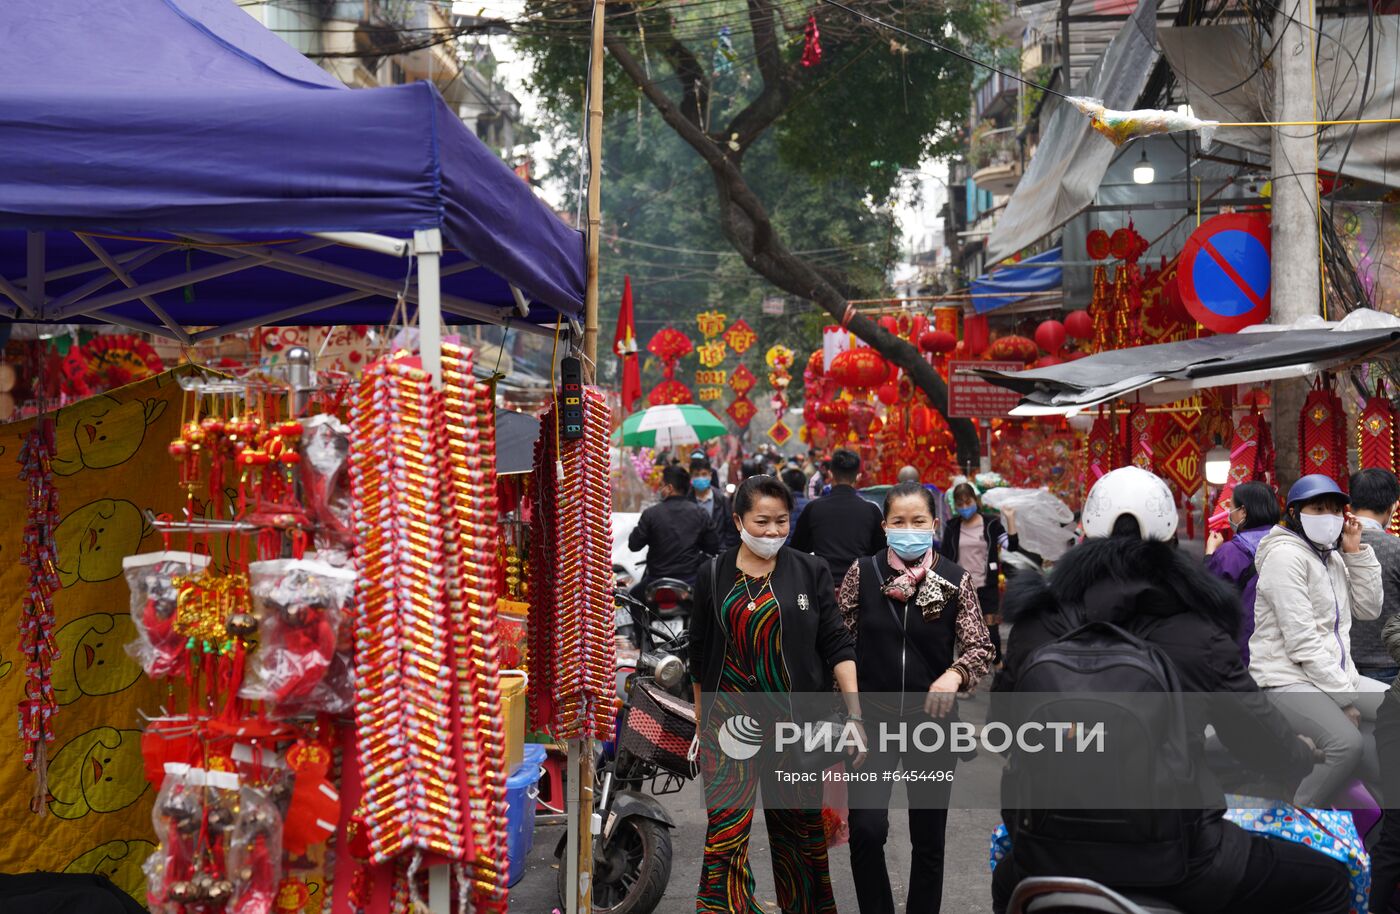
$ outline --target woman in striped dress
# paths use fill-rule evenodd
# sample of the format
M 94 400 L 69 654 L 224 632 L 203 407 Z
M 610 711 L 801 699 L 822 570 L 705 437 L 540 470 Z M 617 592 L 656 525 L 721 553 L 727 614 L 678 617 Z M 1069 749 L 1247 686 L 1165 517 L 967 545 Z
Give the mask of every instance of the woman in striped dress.
M 734 510 L 741 543 L 700 568 L 691 633 L 690 656 L 698 720 L 700 766 L 705 780 L 708 825 L 696 907 L 697 914 L 768 914 L 754 897 L 754 880 L 748 857 L 750 833 L 761 783 L 779 910 L 785 914 L 833 914 L 836 910 L 829 873 L 819 782 L 804 790 L 795 803 L 791 787 L 780 788 L 774 773 L 784 762 L 763 745 L 742 760 L 720 746 L 719 731 L 727 721 L 723 712 L 710 716 L 717 696 L 759 693 L 777 715 L 791 711 L 790 694 L 830 692 L 833 676 L 846 702 L 847 715 L 864 741 L 857 694 L 853 639 L 836 606 L 830 572 L 823 561 L 784 547 L 793 503 L 789 489 L 773 476 L 758 476 L 746 480 L 735 495 Z M 853 764 L 862 763 L 864 754 L 856 753 Z

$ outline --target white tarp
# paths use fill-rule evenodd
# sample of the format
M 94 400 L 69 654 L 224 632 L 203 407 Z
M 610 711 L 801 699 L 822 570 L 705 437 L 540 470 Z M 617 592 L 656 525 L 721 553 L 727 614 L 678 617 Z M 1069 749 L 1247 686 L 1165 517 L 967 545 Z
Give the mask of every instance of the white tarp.
M 1075 519 L 1072 510 L 1061 500 L 1046 489 L 997 487 L 987 490 L 982 497 L 983 503 L 999 511 L 1008 506 L 1015 511 L 1019 543 L 1022 548 L 1039 555 L 1047 562 L 1057 561 L 1073 545 L 1075 538 Z
M 1259 52 L 1244 24 L 1163 28 L 1157 32 L 1162 52 L 1184 86 L 1196 116 L 1228 122 L 1255 122 L 1271 120 L 1273 84 L 1270 67 L 1260 67 Z M 1400 82 L 1400 21 L 1394 16 L 1328 18 L 1321 21 L 1317 71 L 1319 119 L 1336 120 L 1396 117 L 1396 89 Z M 1400 169 L 1393 167 L 1400 152 L 1394 124 L 1336 126 L 1322 130 L 1319 139 L 1320 168 L 1380 184 L 1400 187 Z M 1215 141 L 1268 156 L 1272 153 L 1269 128 L 1220 128 Z M 1315 127 L 1287 128 L 1311 137 Z M 1369 22 L 1375 26 L 1368 43 Z
M 1093 201 L 1116 149 L 1109 140 L 1091 128 L 1089 119 L 1072 105 L 1054 98 L 1046 104 L 1045 126 L 1034 156 L 988 240 L 986 261 L 989 265 L 1009 257 L 1063 225 Z M 1160 56 L 1155 46 L 1157 3 L 1148 0 L 1124 23 L 1100 59 L 1071 94 L 1101 99 L 1108 108 L 1134 109 Z

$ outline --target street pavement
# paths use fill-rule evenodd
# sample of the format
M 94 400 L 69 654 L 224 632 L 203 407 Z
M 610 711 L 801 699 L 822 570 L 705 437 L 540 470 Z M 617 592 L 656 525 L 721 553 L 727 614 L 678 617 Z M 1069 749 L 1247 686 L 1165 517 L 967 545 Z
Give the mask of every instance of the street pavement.
M 998 811 L 987 809 L 951 809 L 947 832 L 943 911 L 953 914 L 987 914 L 990 910 L 989 837 L 1001 817 Z M 693 914 L 706 823 L 703 794 L 699 781 L 693 781 L 680 793 L 660 798 L 678 822 L 673 835 L 674 858 L 669 888 L 656 914 Z M 558 905 L 556 891 L 557 863 L 552 854 L 563 831 L 562 827 L 538 827 L 524 877 L 511 890 L 510 911 L 522 914 L 550 914 Z M 903 910 L 910 858 L 906 813 L 896 785 L 886 855 L 898 909 Z M 757 886 L 757 899 L 765 910 L 777 912 L 768 843 L 760 812 L 756 815 L 750 848 Z M 830 849 L 831 871 L 839 911 L 855 914 L 857 908 L 847 846 Z M 984 694 L 964 701 L 960 714 L 964 720 L 983 720 L 986 699 Z M 995 796 L 982 789 L 979 795 Z

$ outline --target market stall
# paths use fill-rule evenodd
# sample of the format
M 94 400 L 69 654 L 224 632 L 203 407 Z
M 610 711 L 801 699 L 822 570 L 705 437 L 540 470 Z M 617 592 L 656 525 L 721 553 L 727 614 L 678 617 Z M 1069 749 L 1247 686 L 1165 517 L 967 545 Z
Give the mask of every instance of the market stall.
M 519 543 L 498 537 L 504 491 L 516 512 L 531 496 L 497 480 L 502 444 L 534 449 L 532 492 L 596 508 L 606 483 L 606 416 L 596 395 L 585 390 L 580 438 L 547 414 L 545 429 L 497 427 L 493 385 L 473 376 L 473 356 L 443 326 L 479 320 L 575 340 L 584 297 L 584 242 L 455 118 L 431 84 L 350 92 L 224 0 L 127 0 L 55 15 L 53 6 L 15 11 L 6 48 L 4 210 L 0 214 L 0 292 L 4 319 L 29 323 L 104 322 L 188 343 L 270 323 L 390 325 L 360 378 L 325 384 L 292 375 L 229 378 L 186 366 L 0 429 L 0 449 L 23 473 L 0 487 L 12 523 L 0 538 L 0 591 L 12 595 L 4 625 L 21 636 L 0 646 L 0 695 L 20 716 L 3 776 L 6 820 L 25 823 L 25 838 L 0 847 L 0 871 L 103 872 L 160 912 L 406 910 L 415 904 L 504 911 L 508 881 L 507 746 L 500 684 L 505 646 L 495 618 L 499 600 L 529 598 L 534 638 L 579 646 L 534 667 L 533 699 L 565 697 L 534 715 L 540 730 L 565 739 L 594 733 L 602 679 L 554 674 L 594 666 L 612 616 L 594 579 L 606 575 L 607 535 L 582 516 L 532 515 L 529 572 Z M 559 579 L 556 586 L 589 594 L 560 619 L 549 588 L 520 578 L 560 566 L 563 541 L 587 580 Z M 109 80 L 97 91 L 86 75 L 97 70 Z

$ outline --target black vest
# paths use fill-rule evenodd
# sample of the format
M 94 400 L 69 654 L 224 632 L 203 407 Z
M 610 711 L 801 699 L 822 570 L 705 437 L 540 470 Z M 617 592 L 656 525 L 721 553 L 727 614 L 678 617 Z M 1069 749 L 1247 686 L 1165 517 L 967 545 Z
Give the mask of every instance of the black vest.
M 955 590 L 935 620 L 927 621 L 913 599 L 903 604 L 882 594 L 881 580 L 887 581 L 895 576 L 884 552 L 876 556 L 860 559 L 859 600 L 856 631 L 858 683 L 861 693 L 915 693 L 921 696 L 953 664 L 959 603 Z M 940 555 L 931 573 L 958 587 L 966 574 L 961 567 Z M 878 576 L 872 564 L 878 562 Z M 911 644 L 903 643 L 906 635 Z

